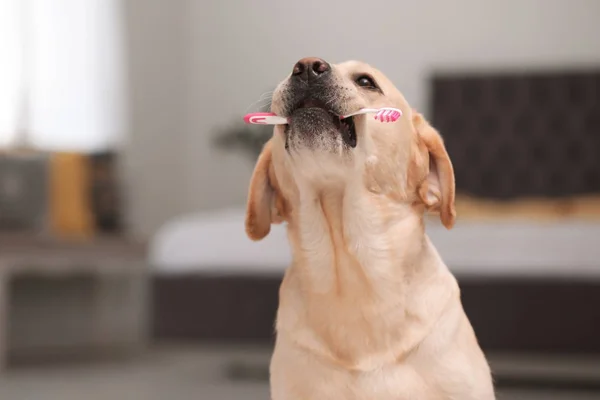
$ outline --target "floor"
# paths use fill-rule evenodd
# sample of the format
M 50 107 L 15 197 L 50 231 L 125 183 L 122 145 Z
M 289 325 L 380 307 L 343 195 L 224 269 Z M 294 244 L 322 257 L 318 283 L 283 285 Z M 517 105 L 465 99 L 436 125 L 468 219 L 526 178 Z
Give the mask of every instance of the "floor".
M 223 348 L 172 347 L 155 349 L 136 359 L 127 361 L 45 366 L 22 366 L 10 368 L 0 376 L 0 400 L 72 400 L 76 399 L 95 400 L 166 400 L 208 399 L 231 400 L 237 399 L 252 400 L 267 400 L 269 396 L 264 367 L 268 364 L 269 353 L 267 348 Z M 550 372 L 564 376 L 583 376 L 600 382 L 600 360 L 571 359 L 558 362 L 548 362 L 542 359 L 519 359 L 513 356 L 496 356 L 491 359 L 495 370 L 508 370 L 514 373 L 538 375 Z M 498 400 L 585 400 L 600 399 L 600 392 L 585 393 L 504 389 L 498 391 Z

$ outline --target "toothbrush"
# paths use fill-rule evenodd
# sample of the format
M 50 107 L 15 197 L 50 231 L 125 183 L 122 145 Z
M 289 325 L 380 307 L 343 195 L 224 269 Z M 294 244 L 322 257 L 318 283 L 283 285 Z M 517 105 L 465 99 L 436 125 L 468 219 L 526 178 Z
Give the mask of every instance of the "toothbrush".
M 339 117 L 342 119 L 361 114 L 372 113 L 376 114 L 374 118 L 382 122 L 395 122 L 402 116 L 402 112 L 400 109 L 389 107 L 384 107 L 378 109 L 364 108 L 352 113 Z M 252 113 L 248 114 L 244 117 L 244 121 L 249 124 L 276 125 L 288 124 L 288 120 L 285 118 L 272 113 L 267 113 L 264 112 L 260 113 Z

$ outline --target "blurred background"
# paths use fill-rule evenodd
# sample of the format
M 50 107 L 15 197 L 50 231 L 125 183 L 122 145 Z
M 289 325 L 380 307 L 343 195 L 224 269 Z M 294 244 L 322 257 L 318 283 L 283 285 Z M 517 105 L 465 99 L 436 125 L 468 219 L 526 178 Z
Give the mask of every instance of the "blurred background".
M 276 227 L 264 242 L 252 243 L 244 236 L 244 204 L 253 163 L 270 130 L 242 126 L 241 117 L 247 112 L 268 109 L 271 91 L 301 57 L 319 56 L 333 63 L 356 58 L 374 65 L 391 78 L 413 106 L 425 114 L 443 134 L 456 171 L 458 224 L 448 233 L 433 219 L 427 223 L 430 237 L 461 284 L 464 307 L 492 364 L 500 399 L 600 399 L 600 15 L 600 2 L 593 0 L 468 0 L 283 2 L 272 0 L 244 2 L 141 0 L 0 0 L 0 398 L 8 400 L 93 399 L 268 399 L 267 374 L 279 282 L 290 258 L 284 227 Z

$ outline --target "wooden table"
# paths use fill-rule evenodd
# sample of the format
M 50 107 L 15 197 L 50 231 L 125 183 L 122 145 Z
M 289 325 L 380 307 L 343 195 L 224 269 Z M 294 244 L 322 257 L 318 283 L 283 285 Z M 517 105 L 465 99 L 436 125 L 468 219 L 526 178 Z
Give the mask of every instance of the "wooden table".
M 14 316 L 12 306 L 14 282 L 20 278 L 31 277 L 42 282 L 71 277 L 85 277 L 91 284 L 79 292 L 90 298 L 87 309 L 79 308 L 74 314 L 71 310 L 72 319 L 85 318 L 85 327 L 80 330 L 78 339 L 74 341 L 79 349 L 83 343 L 87 349 L 130 348 L 137 347 L 145 342 L 148 330 L 148 286 L 145 245 L 124 239 L 102 238 L 87 242 L 64 241 L 38 237 L 10 235 L 0 235 L 0 369 L 6 365 L 8 355 L 16 349 L 22 353 L 33 353 L 52 349 L 50 334 L 46 333 L 46 325 L 54 316 L 64 318 L 63 309 L 47 308 L 47 303 L 57 304 L 56 299 L 36 298 L 31 312 Z M 54 347 L 54 351 L 68 352 L 71 344 L 58 326 L 55 340 L 61 345 Z M 28 349 L 26 338 L 35 338 L 39 328 L 37 343 Z M 28 321 L 15 331 L 10 326 L 16 321 Z M 32 316 L 44 315 L 45 321 L 31 321 Z M 47 346 L 41 346 L 39 336 Z M 66 299 L 62 304 L 69 304 L 70 299 Z M 72 334 L 66 326 L 63 331 Z M 59 298 L 62 294 L 55 291 Z

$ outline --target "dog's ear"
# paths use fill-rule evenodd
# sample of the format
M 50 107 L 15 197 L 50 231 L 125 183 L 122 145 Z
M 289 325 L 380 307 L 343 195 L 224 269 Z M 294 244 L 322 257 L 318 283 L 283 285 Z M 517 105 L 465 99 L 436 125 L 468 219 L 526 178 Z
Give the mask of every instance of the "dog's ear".
M 446 150 L 441 136 L 425 119 L 421 114 L 415 112 L 413 115 L 413 124 L 417 132 L 419 141 L 424 145 L 428 157 L 427 176 L 423 181 L 418 190 L 419 196 L 429 211 L 440 212 L 440 218 L 443 224 L 447 229 L 451 229 L 454 224 L 456 216 L 455 207 L 455 181 L 453 167 L 448 154 Z
M 272 159 L 271 140 L 265 144 L 265 145 L 258 159 L 250 182 L 245 223 L 246 228 L 246 232 L 249 238 L 256 241 L 263 239 L 270 231 L 270 227 L 272 223 L 279 223 L 283 221 L 284 202 L 282 197 L 280 196 L 272 164 Z

